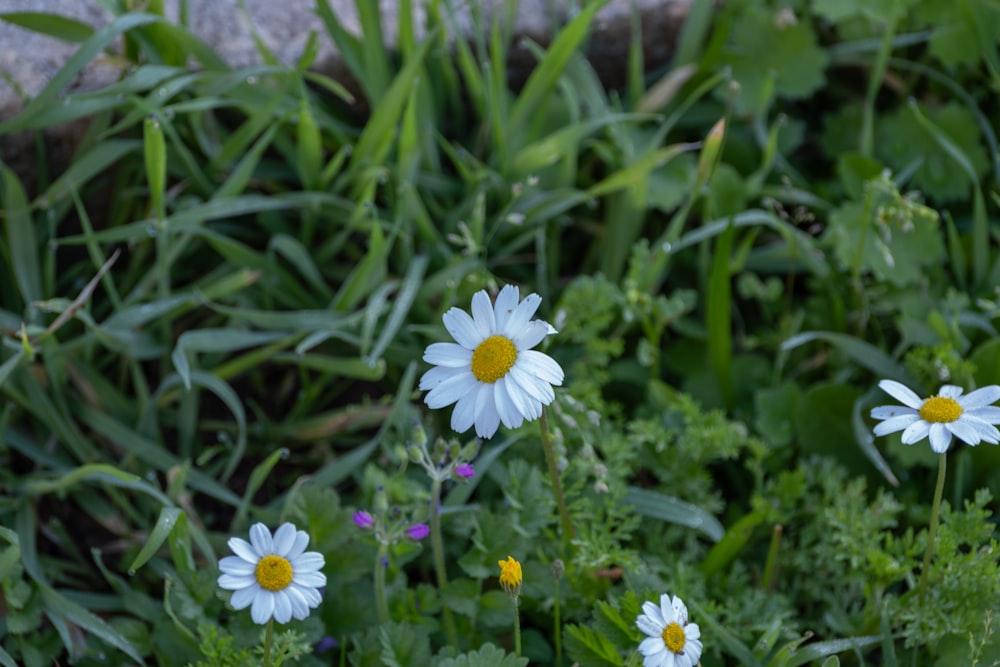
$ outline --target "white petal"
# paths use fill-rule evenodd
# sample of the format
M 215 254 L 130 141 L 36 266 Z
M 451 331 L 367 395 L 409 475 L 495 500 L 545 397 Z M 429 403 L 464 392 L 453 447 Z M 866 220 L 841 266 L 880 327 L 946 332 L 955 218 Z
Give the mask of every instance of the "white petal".
M 233 537 L 228 540 L 228 545 L 233 552 L 240 558 L 253 564 L 254 568 L 262 555 L 258 555 L 252 545 L 243 539 L 237 537 Z
M 249 562 L 237 556 L 227 556 L 220 560 L 219 565 L 220 572 L 231 575 L 242 576 L 253 575 L 257 564 Z
M 286 555 L 289 560 L 294 563 L 298 557 L 302 554 L 309 543 L 310 539 L 309 535 L 304 531 L 297 531 L 294 544 Z
M 506 377 L 498 380 L 495 384 L 497 385 L 495 391 L 502 392 L 506 392 L 515 408 L 525 419 L 530 421 L 541 417 L 541 405 L 520 388 L 516 382 L 510 381 Z
M 697 664 L 702 654 L 703 649 L 703 645 L 701 641 L 696 639 L 692 639 L 686 643 L 684 649 L 684 653 L 690 657 L 692 661 L 692 664 Z
M 872 409 L 870 415 L 872 418 L 882 420 L 904 415 L 919 415 L 918 411 L 912 408 L 901 406 L 881 406 Z
M 953 385 L 943 385 L 940 389 L 937 395 L 942 397 L 956 399 L 961 396 L 963 392 L 963 388 Z
M 257 582 L 254 575 L 241 575 L 223 574 L 218 577 L 217 583 L 220 588 L 227 590 L 237 590 L 251 587 Z
M 260 593 L 254 597 L 251 609 L 251 618 L 255 623 L 263 625 L 273 615 L 275 603 L 273 593 L 262 589 Z
M 511 285 L 506 285 L 501 290 L 497 297 L 494 308 L 495 318 L 495 332 L 503 332 L 509 319 L 517 306 L 519 298 L 519 290 L 517 286 Z
M 507 428 L 518 428 L 523 422 L 523 417 L 517 410 L 510 398 L 508 392 L 497 386 L 497 383 L 493 383 L 495 388 L 493 393 L 494 403 L 501 421 Z
M 427 371 L 421 378 L 419 385 L 419 389 L 423 391 L 434 389 L 439 384 L 450 378 L 456 377 L 471 372 L 469 367 L 456 368 L 439 366 L 440 367 L 434 367 Z
M 879 387 L 884 391 L 903 403 L 906 406 L 919 410 L 923 402 L 919 396 L 906 386 L 896 381 L 886 379 L 879 382 Z
M 697 624 L 693 623 L 688 623 L 684 628 L 686 640 L 696 640 L 700 638 L 700 628 Z
M 276 621 L 283 624 L 288 622 L 291 618 L 292 612 L 292 606 L 288 596 L 284 590 L 273 593 L 274 605 L 274 610 L 273 614 Z
M 272 537 L 270 532 L 263 523 L 257 523 L 250 527 L 250 542 L 258 556 L 262 557 L 272 553 L 273 542 Z
M 489 297 L 485 291 L 481 290 L 473 295 L 472 300 L 472 317 L 482 341 L 492 335 L 496 331 L 493 307 Z
M 539 320 L 530 322 L 517 333 L 512 340 L 518 351 L 528 350 L 534 347 L 546 337 L 549 333 L 547 324 Z
M 326 577 L 323 573 L 317 572 L 304 572 L 302 573 L 295 571 L 293 582 L 304 587 L 311 587 L 316 588 L 325 586 L 327 582 Z
M 236 610 L 241 610 L 249 606 L 253 601 L 258 593 L 263 591 L 255 581 L 255 586 L 238 590 L 234 592 L 230 600 L 231 606 Z
M 519 364 L 524 371 L 542 379 L 551 384 L 558 386 L 562 384 L 564 377 L 563 371 L 557 362 L 547 355 L 543 353 L 533 350 L 526 350 L 519 353 L 515 364 Z
M 874 427 L 873 431 L 875 436 L 881 436 L 903 430 L 920 419 L 919 414 L 915 413 L 896 416 L 885 420 Z
M 473 390 L 478 382 L 469 370 L 468 371 L 442 381 L 427 393 L 424 398 L 426 404 L 433 409 L 442 408 L 455 402 L 465 394 Z
M 455 343 L 441 342 L 429 344 L 424 353 L 423 358 L 425 362 L 439 366 L 450 367 L 467 367 L 471 365 L 472 351 Z
M 930 424 L 923 420 L 918 420 L 905 429 L 900 437 L 903 444 L 910 445 L 915 443 L 921 440 L 927 436 L 930 430 Z
M 1000 407 L 994 406 L 989 406 L 969 409 L 964 412 L 964 415 L 974 417 L 983 421 L 989 424 L 1000 424 Z
M 474 349 L 484 338 L 480 337 L 478 330 L 471 316 L 461 309 L 453 307 L 446 312 L 442 317 L 445 328 L 459 345 L 468 349 Z
M 645 634 L 654 638 L 660 638 L 662 633 L 665 628 L 665 624 L 658 622 L 656 618 L 651 616 L 648 614 L 637 616 L 636 623 L 637 627 Z
M 1000 443 L 1000 433 L 995 426 L 978 418 L 978 417 L 966 414 L 961 417 L 959 421 L 967 424 L 975 430 L 981 439 L 981 440 L 992 444 L 996 444 Z
M 968 420 L 960 420 L 944 424 L 945 427 L 956 437 L 970 445 L 979 445 L 981 438 L 976 428 L 971 425 Z
M 477 436 L 483 438 L 490 438 L 497 432 L 500 422 L 500 418 L 495 405 L 494 393 L 495 389 L 493 384 L 484 384 L 477 393 L 476 398 L 476 407 L 475 409 L 476 419 L 475 423 Z
M 537 294 L 532 293 L 527 296 L 517 306 L 506 322 L 503 329 L 498 332 L 512 339 L 517 336 L 528 323 L 538 308 L 541 302 L 541 297 Z
M 304 598 L 309 607 L 314 608 L 320 604 L 322 600 L 322 596 L 316 588 L 298 586 L 293 582 L 286 590 L 296 589 L 299 594 Z
M 946 452 L 951 442 L 952 438 L 951 432 L 941 423 L 931 423 L 929 431 L 929 439 L 932 450 L 939 454 Z
M 674 596 L 672 600 L 672 607 L 674 614 L 674 620 L 682 626 L 687 625 L 688 615 L 687 609 L 683 601 L 678 596 Z
M 284 591 L 287 595 L 290 603 L 292 616 L 298 620 L 302 620 L 308 617 L 310 609 L 309 603 L 301 592 L 300 589 L 294 586 L 289 586 Z
M 476 403 L 477 391 L 467 392 L 459 398 L 453 410 L 450 423 L 453 430 L 458 433 L 464 433 L 474 424 L 476 416 L 475 407 Z
M 654 637 L 652 636 L 643 640 L 639 645 L 638 649 L 641 654 L 645 656 L 653 656 L 666 650 L 664 640 L 658 636 Z
M 667 625 L 667 620 L 664 616 L 661 608 L 651 601 L 647 601 L 642 604 L 642 609 L 646 616 L 650 617 L 650 619 L 656 621 L 659 625 L 657 630 L 657 634 L 661 633 Z
M 983 407 L 991 404 L 1000 399 L 1000 386 L 996 385 L 991 385 L 975 390 L 957 401 L 966 410 Z
M 549 405 L 554 399 L 554 392 L 550 384 L 540 379 L 533 375 L 527 373 L 519 366 L 516 364 L 508 371 L 507 379 L 517 382 L 518 385 L 533 398 L 543 405 Z
M 273 540 L 273 553 L 282 557 L 287 557 L 288 553 L 295 544 L 296 529 L 293 524 L 286 522 L 279 527 L 275 533 Z
M 301 555 L 291 562 L 294 573 L 305 572 L 314 572 L 318 571 L 325 566 L 325 559 L 323 555 L 318 552 L 308 552 Z

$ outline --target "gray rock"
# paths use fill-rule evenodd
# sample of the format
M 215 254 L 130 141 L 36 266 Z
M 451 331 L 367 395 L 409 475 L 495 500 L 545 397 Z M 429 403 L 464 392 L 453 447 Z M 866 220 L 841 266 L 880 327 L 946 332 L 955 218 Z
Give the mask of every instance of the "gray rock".
M 253 37 L 254 30 L 282 62 L 292 64 L 301 56 L 311 30 L 316 31 L 322 46 L 314 68 L 343 80 L 348 74 L 314 9 L 316 0 L 245 0 L 245 13 L 236 0 L 189 0 L 188 27 L 235 68 L 262 62 Z M 633 4 L 641 16 L 647 66 L 654 67 L 666 62 L 687 10 L 689 0 L 613 0 L 598 13 L 588 53 L 596 71 L 607 84 L 615 87 L 624 81 Z M 38 94 L 78 48 L 74 45 L 0 21 L 0 68 L 6 75 L 0 78 L 0 120 L 10 119 L 19 112 L 26 100 Z M 546 45 L 555 26 L 563 23 L 579 10 L 582 0 L 521 0 L 516 18 L 515 37 L 526 37 Z M 20 11 L 47 12 L 75 18 L 98 28 L 113 18 L 96 0 L 0 0 L 0 13 Z M 65 92 L 86 92 L 110 84 L 121 75 L 121 65 L 109 56 L 97 58 L 76 77 Z M 512 83 L 524 80 L 535 60 L 516 38 L 510 64 Z M 354 0 L 327 0 L 334 13 L 349 31 L 361 33 Z M 469 4 L 478 0 L 444 0 L 455 7 L 453 15 L 457 29 L 469 38 L 474 30 Z M 398 0 L 380 0 L 387 45 L 396 44 Z M 17 163 L 17 155 L 24 150 L 24 138 L 0 137 L 0 155 L 8 164 Z M 506 0 L 479 0 L 485 16 L 503 16 Z M 167 18 L 178 22 L 179 0 L 165 0 Z M 415 0 L 415 24 L 423 25 L 425 0 Z

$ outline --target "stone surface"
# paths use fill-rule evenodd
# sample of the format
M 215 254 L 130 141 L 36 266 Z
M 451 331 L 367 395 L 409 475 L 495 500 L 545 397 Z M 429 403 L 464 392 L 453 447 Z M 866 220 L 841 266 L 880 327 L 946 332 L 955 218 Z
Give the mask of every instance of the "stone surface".
M 347 74 L 314 8 L 316 0 L 245 0 L 246 13 L 236 0 L 189 0 L 189 28 L 235 68 L 261 62 L 253 37 L 253 30 L 284 63 L 294 63 L 301 55 L 311 30 L 317 32 L 322 47 L 314 68 L 342 79 Z M 611 0 L 597 16 L 587 52 L 601 79 L 613 87 L 624 82 L 633 5 L 641 17 L 647 64 L 654 67 L 666 62 L 684 17 L 689 0 Z M 0 22 L 0 120 L 11 118 L 22 108 L 23 100 L 39 93 L 74 52 L 78 46 Z M 569 20 L 579 7 L 582 0 L 520 0 L 514 34 L 546 44 L 554 26 Z M 0 0 L 0 13 L 25 11 L 53 13 L 75 18 L 96 27 L 111 21 L 111 15 L 95 0 Z M 121 74 L 111 57 L 97 58 L 71 83 L 66 92 L 90 91 L 111 83 Z M 346 29 L 361 33 L 354 0 L 326 0 Z M 457 32 L 470 37 L 474 28 L 468 4 L 477 0 L 444 0 L 456 8 L 452 14 Z M 514 39 L 511 68 L 513 83 L 526 76 L 535 59 Z M 396 43 L 396 14 L 400 0 L 380 0 L 387 44 Z M 479 0 L 485 15 L 503 15 L 506 0 Z M 0 137 L 0 157 L 11 164 L 12 152 L 20 151 L 9 138 Z M 164 0 L 168 18 L 177 22 L 180 0 Z M 422 25 L 425 0 L 414 0 L 416 25 Z

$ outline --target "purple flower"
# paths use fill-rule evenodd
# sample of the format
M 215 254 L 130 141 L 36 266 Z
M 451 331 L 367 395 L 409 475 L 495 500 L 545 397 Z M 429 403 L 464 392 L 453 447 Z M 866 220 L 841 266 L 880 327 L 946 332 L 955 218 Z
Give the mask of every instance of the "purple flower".
M 462 463 L 454 469 L 455 474 L 463 478 L 470 478 L 474 476 L 475 472 L 474 468 L 471 464 L 467 463 Z
M 339 643 L 336 639 L 330 636 L 325 636 L 315 645 L 315 653 L 323 653 L 337 647 Z
M 357 511 L 353 516 L 353 520 L 358 527 L 364 530 L 368 530 L 374 527 L 374 518 L 366 511 Z
M 430 531 L 429 527 L 425 524 L 419 523 L 421 524 L 415 524 L 406 529 L 406 535 L 413 540 L 418 541 L 427 537 Z

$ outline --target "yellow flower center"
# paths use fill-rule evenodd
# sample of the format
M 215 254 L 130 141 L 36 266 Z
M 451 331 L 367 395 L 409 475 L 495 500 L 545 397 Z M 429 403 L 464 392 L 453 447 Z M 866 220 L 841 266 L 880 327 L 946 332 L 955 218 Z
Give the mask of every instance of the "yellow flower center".
M 255 577 L 260 586 L 269 591 L 278 591 L 287 587 L 293 579 L 293 570 L 290 562 L 285 558 L 273 554 L 263 557 L 258 563 L 255 570 Z
M 498 564 L 501 569 L 500 580 L 500 584 L 508 594 L 515 595 L 519 594 L 522 582 L 522 571 L 520 563 L 509 555 L 506 561 L 498 561 Z
M 471 368 L 473 375 L 479 380 L 485 383 L 493 383 L 506 375 L 517 359 L 517 350 L 512 340 L 500 335 L 495 335 L 489 337 L 477 346 L 472 355 Z
M 923 420 L 933 423 L 946 423 L 953 422 L 959 419 L 963 412 L 962 408 L 955 399 L 937 396 L 934 396 L 929 398 L 924 402 L 919 411 L 919 415 Z
M 681 652 L 686 642 L 686 637 L 683 628 L 678 623 L 674 622 L 666 626 L 662 633 L 662 638 L 668 650 L 676 654 Z

